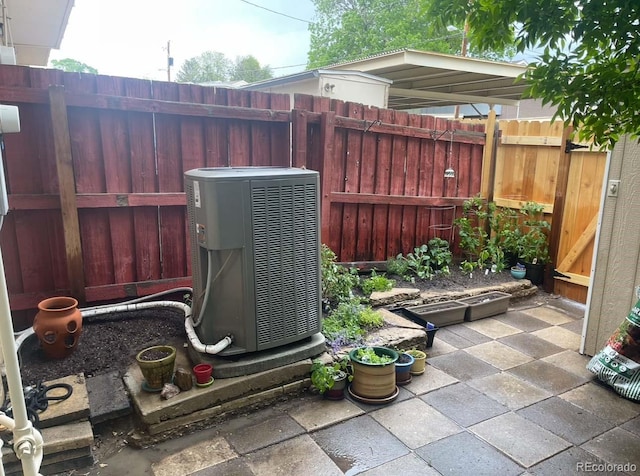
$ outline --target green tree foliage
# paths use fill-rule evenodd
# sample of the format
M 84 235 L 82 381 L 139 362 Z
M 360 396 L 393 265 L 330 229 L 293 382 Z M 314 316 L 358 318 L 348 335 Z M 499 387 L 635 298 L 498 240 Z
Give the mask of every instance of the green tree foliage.
M 233 81 L 240 80 L 244 80 L 250 83 L 272 78 L 273 74 L 271 69 L 268 65 L 264 66 L 261 66 L 257 59 L 251 55 L 246 56 L 238 56 L 232 66 L 229 79 Z
M 51 65 L 56 69 L 60 69 L 67 72 L 78 72 L 85 73 L 98 74 L 98 70 L 86 64 L 74 59 L 69 58 L 65 58 L 60 60 L 51 60 Z
M 461 50 L 464 19 L 445 24 L 437 20 L 437 16 L 429 11 L 432 0 L 313 0 L 316 10 L 315 21 L 309 27 L 311 35 L 307 67 L 316 68 L 396 49 L 413 49 L 454 54 L 460 54 Z M 502 57 L 509 52 L 509 44 L 504 47 L 483 54 L 484 57 Z M 475 52 L 471 51 L 468 56 L 476 56 Z
M 207 51 L 197 56 L 186 60 L 176 75 L 176 81 L 181 82 L 202 83 L 210 81 L 227 81 L 231 67 L 231 61 L 222 53 L 214 51 Z
M 524 76 L 529 83 L 528 96 L 542 99 L 545 104 L 551 104 L 558 107 L 557 116 L 580 129 L 580 139 L 593 138 L 599 146 L 612 146 L 623 133 L 637 138 L 640 134 L 640 81 L 638 75 L 638 66 L 640 59 L 640 3 L 636 0 L 502 0 L 480 1 L 458 0 L 433 0 L 432 13 L 439 13 L 442 23 L 468 20 L 471 32 L 470 42 L 478 48 L 498 48 L 504 44 L 509 35 L 515 33 L 517 50 L 522 52 L 537 47 L 542 51 Z
M 238 56 L 234 62 L 227 58 L 223 53 L 212 51 L 208 51 L 197 56 L 186 60 L 179 71 L 176 76 L 176 81 L 181 82 L 202 83 L 212 81 L 233 81 L 244 80 L 248 82 L 253 82 L 272 77 L 271 69 L 267 66 L 261 66 L 257 59 L 251 55 L 245 56 Z

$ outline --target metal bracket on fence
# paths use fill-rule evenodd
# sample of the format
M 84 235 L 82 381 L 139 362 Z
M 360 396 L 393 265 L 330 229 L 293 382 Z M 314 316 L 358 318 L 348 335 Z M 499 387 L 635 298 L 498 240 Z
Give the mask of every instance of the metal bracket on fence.
M 364 133 L 369 132 L 370 129 L 375 125 L 381 125 L 382 123 L 382 121 L 378 119 L 373 121 L 367 126 L 367 120 L 364 120 Z
M 435 141 L 436 141 L 443 137 L 445 134 L 450 133 L 451 133 L 453 139 L 453 135 L 454 131 L 447 129 L 442 131 L 441 132 L 440 134 L 436 136 L 436 134 L 439 132 L 436 130 L 434 130 L 432 134 L 434 142 Z

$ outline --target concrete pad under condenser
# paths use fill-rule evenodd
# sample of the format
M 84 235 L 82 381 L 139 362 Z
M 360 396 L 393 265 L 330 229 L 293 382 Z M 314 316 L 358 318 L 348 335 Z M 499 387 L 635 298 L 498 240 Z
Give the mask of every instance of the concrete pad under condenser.
M 190 344 L 188 348 L 189 357 L 194 364 L 207 363 L 213 365 L 213 378 L 229 378 L 253 374 L 283 366 L 322 354 L 325 350 L 325 338 L 320 332 L 302 341 L 271 349 L 236 356 L 226 357 L 199 353 Z

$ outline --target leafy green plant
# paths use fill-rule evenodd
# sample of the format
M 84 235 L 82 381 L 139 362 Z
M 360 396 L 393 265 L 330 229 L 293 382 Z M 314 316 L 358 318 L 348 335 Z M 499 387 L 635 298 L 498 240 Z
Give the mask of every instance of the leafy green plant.
M 490 223 L 491 231 L 491 242 L 495 248 L 501 250 L 503 257 L 507 254 L 518 257 L 518 247 L 522 234 L 521 225 L 520 227 L 521 213 L 518 211 L 510 208 L 502 207 L 497 207 Z
M 394 360 L 391 356 L 384 354 L 377 354 L 373 348 L 369 347 L 362 347 L 364 348 L 357 349 L 354 354 L 355 358 L 360 361 L 373 364 L 386 364 L 391 362 Z
M 549 260 L 549 253 L 548 234 L 551 227 L 550 223 L 544 218 L 544 205 L 531 201 L 524 204 L 521 211 L 524 217 L 523 224 L 523 231 L 518 243 L 518 255 L 524 262 L 543 264 Z
M 449 267 L 452 261 L 452 255 L 447 241 L 439 238 L 434 238 L 427 243 L 413 249 L 413 252 L 404 256 L 400 254 L 395 257 L 388 260 L 387 265 L 387 272 L 401 276 L 404 280 L 414 282 L 415 278 L 424 279 L 431 279 L 437 274 L 449 274 Z
M 327 304 L 333 304 L 347 301 L 353 297 L 352 290 L 358 285 L 359 279 L 356 269 L 349 269 L 336 263 L 336 254 L 327 246 L 322 243 L 321 250 L 321 279 L 322 295 L 323 301 Z
M 368 296 L 375 291 L 382 292 L 387 291 L 391 289 L 395 283 L 395 281 L 387 278 L 384 274 L 378 275 L 375 270 L 372 270 L 370 277 L 365 279 L 361 281 L 360 286 L 364 294 Z
M 312 384 L 321 394 L 333 388 L 335 382 L 340 376 L 345 375 L 348 380 L 352 381 L 353 377 L 350 371 L 350 363 L 348 357 L 343 357 L 330 364 L 325 364 L 318 359 L 313 361 L 311 369 L 311 380 Z
M 383 317 L 369 306 L 362 305 L 356 298 L 350 301 L 342 302 L 326 317 L 322 320 L 322 332 L 330 345 L 337 341 L 341 345 L 347 345 L 355 342 L 359 342 L 369 329 L 381 327 L 384 323 Z
M 460 247 L 467 255 L 467 263 L 472 263 L 474 268 L 483 269 L 491 256 L 487 249 L 489 241 L 489 234 L 488 230 L 494 214 L 496 206 L 493 202 L 487 202 L 478 195 L 463 201 L 463 212 L 462 216 L 455 219 L 453 224 L 457 227 L 460 240 Z
M 443 239 L 435 237 L 428 242 L 428 251 L 431 258 L 431 266 L 436 272 L 436 274 L 441 274 L 448 275 L 450 272 L 449 267 L 452 262 L 452 255 L 449 242 Z
M 399 276 L 406 280 L 407 278 L 410 279 L 409 268 L 408 262 L 403 258 L 402 254 L 398 254 L 396 257 L 392 257 L 387 260 L 387 273 L 394 275 Z

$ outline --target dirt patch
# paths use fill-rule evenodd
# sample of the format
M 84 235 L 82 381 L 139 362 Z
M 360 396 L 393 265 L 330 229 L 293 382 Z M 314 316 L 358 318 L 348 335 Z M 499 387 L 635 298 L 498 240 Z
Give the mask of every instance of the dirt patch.
M 155 345 L 172 345 L 180 347 L 187 341 L 184 326 L 184 313 L 174 309 L 164 309 L 149 309 L 92 317 L 83 321 L 83 332 L 73 353 L 65 359 L 53 360 L 46 358 L 36 337 L 29 338 L 22 346 L 19 353 L 23 383 L 29 385 L 83 372 L 87 377 L 107 373 L 113 370 L 119 370 L 122 376 L 134 361 L 137 353 L 147 347 Z
M 24 385 L 32 385 L 42 381 L 47 381 L 82 372 L 88 377 L 118 370 L 122 376 L 131 364 L 135 362 L 135 355 L 148 346 L 167 344 L 181 347 L 186 341 L 183 313 L 174 309 L 158 309 L 156 310 L 142 310 L 116 314 L 108 314 L 85 319 L 83 323 L 83 332 L 76 349 L 69 357 L 59 360 L 50 360 L 46 358 L 37 339 L 33 337 L 27 340 L 20 349 L 21 368 Z M 493 285 L 514 280 L 507 271 L 499 273 L 474 273 L 470 276 L 454 266 L 449 276 L 440 276 L 432 280 L 420 281 L 413 283 L 404 281 L 395 276 L 396 286 L 417 288 L 423 291 L 440 289 L 445 292 Z

